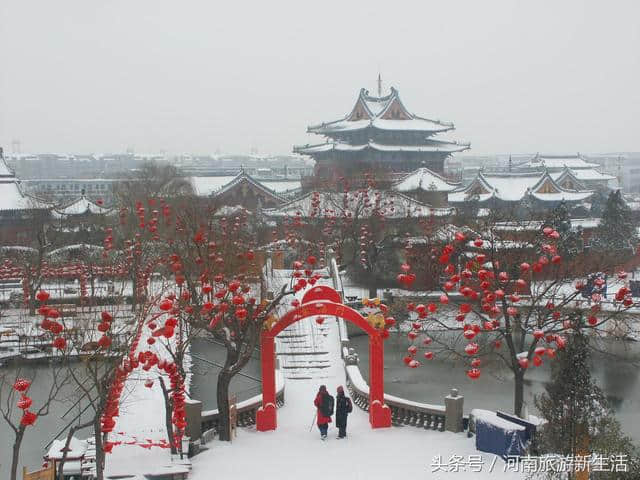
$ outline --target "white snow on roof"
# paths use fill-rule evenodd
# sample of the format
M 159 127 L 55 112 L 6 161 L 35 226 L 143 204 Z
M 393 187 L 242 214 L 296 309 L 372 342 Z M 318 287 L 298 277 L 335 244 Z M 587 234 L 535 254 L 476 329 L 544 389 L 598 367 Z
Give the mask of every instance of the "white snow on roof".
M 492 411 L 480 409 L 473 409 L 470 414 L 471 414 L 476 422 L 478 421 L 487 423 L 494 426 L 498 427 L 506 431 L 521 431 L 526 430 L 524 426 L 514 423 L 510 421 L 497 416 L 497 413 Z
M 579 201 L 588 198 L 594 192 L 588 191 L 579 192 L 565 190 L 558 186 L 548 174 L 535 172 L 523 174 L 514 173 L 504 174 L 487 174 L 479 173 L 475 180 L 467 187 L 448 194 L 449 202 L 463 202 L 468 200 L 470 193 L 480 187 L 487 193 L 481 193 L 477 195 L 479 202 L 486 201 L 493 198 L 507 202 L 516 202 L 522 200 L 525 196 L 530 195 L 540 200 L 553 201 Z M 551 193 L 543 193 L 535 191 L 547 181 L 552 182 L 555 191 Z
M 603 181 L 614 180 L 617 178 L 615 176 L 608 174 L 599 172 L 599 171 L 593 168 L 570 169 L 571 174 L 581 181 Z M 564 171 L 550 173 L 551 175 L 555 180 L 557 180 L 562 176 Z
M 339 142 L 331 142 L 314 145 L 308 145 L 295 147 L 296 151 L 303 154 L 307 154 L 334 151 L 361 151 L 367 149 L 386 152 L 439 152 L 450 153 L 463 151 L 469 149 L 469 144 L 465 144 L 452 142 L 441 142 L 425 145 L 385 145 L 370 141 L 369 143 L 358 145 L 351 145 L 347 143 Z
M 439 123 L 431 120 L 419 118 L 415 118 L 403 120 L 399 119 L 389 119 L 375 118 L 372 121 L 367 119 L 351 121 L 345 119 L 322 125 L 309 127 L 309 131 L 313 133 L 335 133 L 343 131 L 356 131 L 371 127 L 382 130 L 411 131 L 421 131 L 431 133 L 443 132 L 453 129 L 451 125 Z
M 38 208 L 36 200 L 24 195 L 21 191 L 15 179 L 8 181 L 0 181 L 0 211 L 20 210 Z
M 85 440 L 80 440 L 75 437 L 72 437 L 67 455 L 67 458 L 72 459 L 77 459 L 84 456 L 88 447 L 88 442 Z M 67 439 L 61 440 L 54 440 L 45 458 L 52 460 L 58 460 L 62 458 L 63 454 L 63 449 Z
M 194 189 L 195 194 L 199 196 L 208 196 L 216 192 L 236 178 L 236 176 L 204 177 L 197 176 L 192 176 L 190 181 Z M 300 181 L 262 181 L 254 179 L 269 189 L 278 192 L 297 189 L 301 186 Z
M 345 193 L 329 192 L 312 192 L 276 208 L 262 210 L 267 217 L 289 217 L 300 216 L 304 218 L 346 217 L 357 218 L 366 218 L 378 214 L 388 218 L 423 217 L 452 215 L 453 209 L 447 208 L 434 208 L 415 200 L 400 193 L 371 189 L 364 191 L 357 191 Z M 313 206 L 315 200 L 318 204 Z
M 516 168 L 540 168 L 544 167 L 553 170 L 561 170 L 565 167 L 573 169 L 579 169 L 596 168 L 600 166 L 595 163 L 588 163 L 581 155 L 568 155 L 564 156 L 546 155 L 537 155 L 527 162 L 516 166 Z
M 214 217 L 229 217 L 246 214 L 251 216 L 251 212 L 242 206 L 240 205 L 236 205 L 232 206 L 228 205 L 224 205 L 215 212 Z
M 402 192 L 407 192 L 419 190 L 432 191 L 452 191 L 459 187 L 459 185 L 448 180 L 427 168 L 419 168 L 394 184 L 391 189 Z
M 99 214 L 106 214 L 110 212 L 110 209 L 99 205 L 91 201 L 83 195 L 76 200 L 64 206 L 54 209 L 53 214 L 54 217 L 59 218 L 71 215 L 81 215 L 86 213 Z

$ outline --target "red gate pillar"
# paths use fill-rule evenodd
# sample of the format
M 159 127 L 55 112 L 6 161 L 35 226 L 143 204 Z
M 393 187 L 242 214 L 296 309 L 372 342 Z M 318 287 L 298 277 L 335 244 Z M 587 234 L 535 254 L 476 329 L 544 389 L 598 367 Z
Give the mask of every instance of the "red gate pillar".
M 388 406 L 384 405 L 384 355 L 383 340 L 379 332 L 369 335 L 369 368 L 370 377 L 369 408 L 369 418 L 372 428 L 382 428 L 391 426 L 391 412 Z
M 275 367 L 275 338 L 264 330 L 261 335 L 261 359 L 262 381 L 262 407 L 257 410 L 256 415 L 256 427 L 258 431 L 275 430 L 277 425 L 276 410 L 276 390 Z

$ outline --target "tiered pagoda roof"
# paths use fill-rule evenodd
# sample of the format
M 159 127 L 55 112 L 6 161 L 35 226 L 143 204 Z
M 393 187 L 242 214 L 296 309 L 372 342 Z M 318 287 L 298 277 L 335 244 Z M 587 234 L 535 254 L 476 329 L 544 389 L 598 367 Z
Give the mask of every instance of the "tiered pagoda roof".
M 438 136 L 455 128 L 452 123 L 421 117 L 410 112 L 401 101 L 398 91 L 392 87 L 388 95 L 371 96 L 366 89 L 361 89 L 353 107 L 347 115 L 334 121 L 308 127 L 306 132 L 326 136 L 325 143 L 303 145 L 294 147 L 294 152 L 312 156 L 316 162 L 316 175 L 323 178 L 351 176 L 356 172 L 369 171 L 384 171 L 396 173 L 406 173 L 425 166 L 439 172 L 443 171 L 444 160 L 453 153 L 470 149 L 470 144 L 454 141 Z
M 468 144 L 461 144 L 452 141 L 436 140 L 431 140 L 428 145 L 385 145 L 370 141 L 364 144 L 358 145 L 353 145 L 342 142 L 327 142 L 319 144 L 296 147 L 296 153 L 311 155 L 317 153 L 334 151 L 353 152 L 368 150 L 382 152 L 426 152 L 443 153 L 447 154 L 464 151 L 470 148 Z
M 528 197 L 543 202 L 558 202 L 562 201 L 577 202 L 587 199 L 592 195 L 594 191 L 584 190 L 571 190 L 564 188 L 556 182 L 546 170 L 544 172 L 493 174 L 486 174 L 480 171 L 475 179 L 467 186 L 450 193 L 448 198 L 450 203 L 462 203 L 475 198 L 482 203 L 494 200 L 510 203 L 519 202 Z
M 401 131 L 422 132 L 427 136 L 455 129 L 453 123 L 424 118 L 413 114 L 408 111 L 400 99 L 398 92 L 395 88 L 391 87 L 391 93 L 383 97 L 372 97 L 366 89 L 361 89 L 356 103 L 351 112 L 341 119 L 308 127 L 308 132 L 332 137 L 336 134 L 341 132 L 371 129 Z

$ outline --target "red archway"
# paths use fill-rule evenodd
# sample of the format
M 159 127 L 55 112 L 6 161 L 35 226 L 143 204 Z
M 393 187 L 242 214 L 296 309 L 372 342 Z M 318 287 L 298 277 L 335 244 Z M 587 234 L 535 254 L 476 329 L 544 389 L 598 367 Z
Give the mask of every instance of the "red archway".
M 370 366 L 369 407 L 369 418 L 372 428 L 391 427 L 391 411 L 384 403 L 384 352 L 382 332 L 372 327 L 359 312 L 343 304 L 340 295 L 332 288 L 325 286 L 319 286 L 311 289 L 304 296 L 300 306 L 288 312 L 276 323 L 262 332 L 261 341 L 262 389 L 263 387 L 262 405 L 256 413 L 256 426 L 259 431 L 275 430 L 277 426 L 276 400 L 275 361 L 275 337 L 288 326 L 302 319 L 313 316 L 324 315 L 340 317 L 355 324 L 369 335 L 369 360 Z

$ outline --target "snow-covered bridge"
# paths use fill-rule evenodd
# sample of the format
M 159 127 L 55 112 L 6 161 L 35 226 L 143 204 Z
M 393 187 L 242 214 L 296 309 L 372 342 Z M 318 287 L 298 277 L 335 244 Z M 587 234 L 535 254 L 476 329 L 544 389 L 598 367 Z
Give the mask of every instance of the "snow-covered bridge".
M 417 478 L 472 478 L 523 479 L 524 474 L 506 470 L 502 460 L 475 450 L 475 440 L 462 432 L 458 433 L 406 426 L 372 429 L 368 413 L 356 406 L 349 416 L 347 439 L 338 441 L 336 428 L 330 428 L 328 441 L 322 441 L 314 421 L 315 409 L 313 401 L 320 385 L 324 384 L 334 396 L 338 386 L 347 386 L 346 370 L 343 358 L 340 320 L 325 316 L 323 324 L 316 323 L 316 317 L 309 317 L 293 323 L 276 337 L 276 348 L 281 374 L 284 378 L 285 402 L 278 410 L 278 429 L 262 433 L 252 426 L 237 429 L 237 438 L 231 443 L 214 441 L 206 444 L 206 450 L 193 457 L 190 478 L 196 480 L 247 478 L 278 479 L 324 479 L 329 475 L 358 479 L 388 479 L 411 475 Z M 127 432 L 127 438 L 154 442 L 166 437 L 163 425 L 163 401 L 158 387 L 144 388 L 144 378 L 130 378 L 127 386 L 129 395 L 117 427 Z M 107 460 L 107 475 L 144 474 L 159 468 L 167 473 L 173 468 L 179 468 L 179 462 L 173 461 L 167 448 L 116 448 Z M 274 287 L 288 280 L 290 272 L 274 272 L 271 281 Z M 336 279 L 326 278 L 323 283 L 334 286 Z

